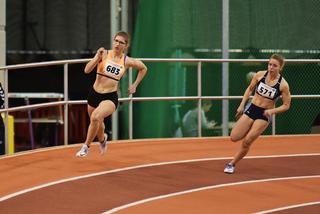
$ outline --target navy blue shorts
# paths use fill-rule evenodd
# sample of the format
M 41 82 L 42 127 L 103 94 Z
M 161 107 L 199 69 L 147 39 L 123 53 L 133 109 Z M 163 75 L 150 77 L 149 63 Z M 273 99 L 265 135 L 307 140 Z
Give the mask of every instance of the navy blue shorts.
M 263 115 L 263 114 L 265 110 L 266 109 L 257 106 L 251 103 L 249 107 L 245 110 L 244 114 L 245 114 L 250 118 L 254 120 L 261 119 L 266 121 L 269 122 L 271 121 L 271 117 L 269 117 L 269 118 Z
M 101 102 L 105 100 L 109 100 L 113 102 L 114 103 L 116 108 L 118 107 L 118 96 L 117 91 L 108 93 L 104 93 L 102 94 L 97 92 L 92 88 L 91 88 L 88 95 L 87 102 L 88 100 L 88 105 L 93 106 L 91 107 L 97 108 Z

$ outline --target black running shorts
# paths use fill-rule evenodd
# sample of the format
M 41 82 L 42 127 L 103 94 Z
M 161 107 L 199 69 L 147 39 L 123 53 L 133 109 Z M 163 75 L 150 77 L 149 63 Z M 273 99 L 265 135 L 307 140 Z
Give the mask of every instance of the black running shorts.
M 104 93 L 102 94 L 97 92 L 92 88 L 91 88 L 88 95 L 87 102 L 88 100 L 88 105 L 93 106 L 91 107 L 97 108 L 101 102 L 105 100 L 109 100 L 113 102 L 115 105 L 117 109 L 118 105 L 118 96 L 117 91 L 112 92 L 108 93 Z
M 271 117 L 267 118 L 269 117 L 264 116 L 264 113 L 265 109 L 257 106 L 251 103 L 249 107 L 245 110 L 244 114 L 245 114 L 249 117 L 254 120 L 261 119 L 266 121 L 269 122 L 271 121 Z

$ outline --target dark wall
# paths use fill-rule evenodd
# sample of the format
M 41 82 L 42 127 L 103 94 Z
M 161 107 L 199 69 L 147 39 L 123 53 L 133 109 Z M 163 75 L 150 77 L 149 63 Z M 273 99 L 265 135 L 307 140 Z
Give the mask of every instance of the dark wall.
M 7 65 L 35 62 L 70 59 L 91 58 L 99 47 L 110 48 L 110 1 L 102 0 L 80 0 L 76 1 L 72 0 L 11 0 L 6 2 L 6 25 L 7 39 L 6 43 L 7 51 L 6 57 Z M 20 70 L 9 72 L 9 92 L 63 92 L 63 67 L 59 66 L 36 69 Z M 70 96 L 76 98 L 84 98 L 89 84 L 93 81 L 94 77 L 83 74 L 84 65 L 72 65 L 69 69 L 69 85 Z M 132 33 L 138 1 L 129 1 L 129 33 Z

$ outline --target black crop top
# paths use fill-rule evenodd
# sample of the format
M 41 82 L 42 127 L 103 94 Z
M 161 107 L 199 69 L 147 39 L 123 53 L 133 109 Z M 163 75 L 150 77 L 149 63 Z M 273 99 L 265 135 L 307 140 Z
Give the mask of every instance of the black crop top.
M 263 77 L 258 83 L 256 87 L 256 93 L 263 97 L 268 98 L 266 99 L 274 100 L 278 98 L 281 94 L 280 87 L 280 85 L 282 78 L 281 74 L 280 77 L 277 82 L 274 86 L 270 86 L 265 83 L 268 72 L 268 70 Z

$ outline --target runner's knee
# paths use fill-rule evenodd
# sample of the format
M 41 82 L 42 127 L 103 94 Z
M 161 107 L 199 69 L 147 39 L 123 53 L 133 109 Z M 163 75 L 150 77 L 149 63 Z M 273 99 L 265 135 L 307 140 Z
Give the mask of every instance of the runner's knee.
M 250 148 L 251 145 L 254 139 L 254 138 L 246 136 L 244 140 L 243 139 L 242 147 L 245 148 Z
M 238 141 L 238 137 L 237 139 L 236 137 L 231 135 L 230 138 L 232 142 L 234 142 Z
M 236 142 L 240 140 L 241 140 L 241 136 L 240 138 L 239 136 L 232 133 L 231 132 L 230 138 L 232 142 Z
M 90 118 L 91 122 L 96 123 L 102 122 L 103 120 L 104 119 L 100 116 L 99 115 L 98 113 L 94 112 L 92 113 Z

